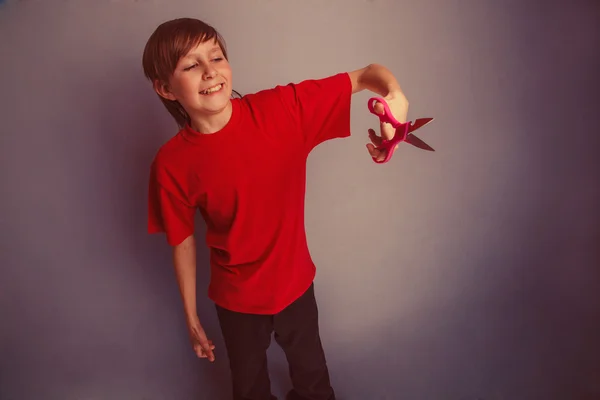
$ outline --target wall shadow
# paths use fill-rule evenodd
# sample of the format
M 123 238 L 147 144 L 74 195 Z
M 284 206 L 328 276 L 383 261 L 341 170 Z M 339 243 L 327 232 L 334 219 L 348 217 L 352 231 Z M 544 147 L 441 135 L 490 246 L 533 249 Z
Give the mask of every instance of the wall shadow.
M 165 309 L 155 318 L 143 318 L 144 326 L 127 325 L 125 320 L 122 328 L 140 331 L 173 331 L 158 337 L 162 346 L 173 349 L 172 356 L 167 356 L 161 352 L 161 366 L 157 366 L 155 379 L 162 379 L 166 398 L 194 399 L 199 398 L 230 399 L 230 387 L 228 363 L 213 304 L 206 296 L 210 275 L 207 250 L 204 241 L 205 226 L 198 212 L 196 219 L 197 265 L 197 292 L 198 314 L 207 333 L 216 344 L 217 361 L 213 364 L 195 358 L 189 344 L 181 301 L 172 267 L 171 248 L 167 243 L 164 234 L 148 235 L 147 230 L 147 200 L 150 163 L 161 145 L 177 132 L 177 127 L 152 90 L 149 83 L 143 79 L 141 69 L 129 68 L 125 74 L 122 68 L 113 74 L 111 89 L 104 92 L 99 111 L 101 121 L 99 129 L 106 147 L 114 149 L 106 153 L 111 155 L 105 166 L 111 169 L 111 174 L 114 178 L 109 196 L 103 200 L 112 203 L 111 224 L 118 241 L 126 244 L 132 262 L 124 267 L 132 269 L 128 273 L 131 284 L 138 287 L 131 292 L 148 297 L 148 303 L 162 303 Z M 184 387 L 178 392 L 169 393 L 169 388 Z M 168 313 L 174 317 L 160 319 Z M 131 61 L 127 66 L 139 64 Z M 113 272 L 122 275 L 122 270 Z M 147 395 L 149 400 L 153 399 L 152 395 Z

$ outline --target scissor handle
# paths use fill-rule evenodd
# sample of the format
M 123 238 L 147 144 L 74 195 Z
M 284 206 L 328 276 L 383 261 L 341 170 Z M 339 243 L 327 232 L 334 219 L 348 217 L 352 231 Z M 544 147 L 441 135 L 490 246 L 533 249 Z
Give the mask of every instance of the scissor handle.
M 399 127 L 402 124 L 397 120 L 396 120 L 391 111 L 387 103 L 383 98 L 379 97 L 374 97 L 369 99 L 368 104 L 369 111 L 379 117 L 380 121 L 389 123 L 395 128 Z M 382 115 L 376 113 L 374 107 L 376 102 L 381 102 L 384 108 L 384 114 Z
M 409 123 L 405 123 L 396 128 L 395 136 L 391 140 L 383 139 L 381 143 L 377 148 L 379 150 L 386 150 L 386 155 L 384 159 L 380 161 L 373 157 L 373 161 L 380 164 L 388 162 L 392 157 L 397 145 L 401 142 L 404 141 L 408 133 Z
M 379 117 L 380 121 L 390 123 L 396 130 L 394 137 L 390 140 L 384 139 L 383 138 L 381 144 L 376 148 L 380 150 L 386 150 L 386 157 L 380 161 L 373 157 L 374 162 L 379 163 L 387 163 L 392 157 L 397 145 L 401 142 L 406 139 L 410 123 L 401 123 L 393 116 L 387 103 L 383 98 L 377 97 L 369 98 L 368 105 L 369 111 L 373 114 Z M 376 113 L 374 107 L 376 102 L 382 103 L 384 110 L 384 114 L 382 115 Z

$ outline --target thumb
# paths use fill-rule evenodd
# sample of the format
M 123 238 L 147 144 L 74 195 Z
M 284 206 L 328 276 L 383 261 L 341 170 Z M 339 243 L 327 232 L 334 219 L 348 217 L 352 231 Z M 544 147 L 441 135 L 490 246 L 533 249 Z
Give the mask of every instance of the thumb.
M 385 109 L 382 103 L 378 101 L 377 101 L 374 107 L 374 111 L 375 111 L 377 115 L 383 115 L 385 111 Z

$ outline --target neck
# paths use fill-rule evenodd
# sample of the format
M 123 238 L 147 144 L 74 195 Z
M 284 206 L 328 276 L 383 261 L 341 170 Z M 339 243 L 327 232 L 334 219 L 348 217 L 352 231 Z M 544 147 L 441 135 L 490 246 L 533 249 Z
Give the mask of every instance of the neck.
M 209 115 L 200 115 L 191 117 L 191 128 L 200 133 L 207 134 L 211 134 L 219 131 L 225 127 L 231 118 L 232 114 L 232 104 L 230 100 L 226 107 L 222 110 L 217 113 Z

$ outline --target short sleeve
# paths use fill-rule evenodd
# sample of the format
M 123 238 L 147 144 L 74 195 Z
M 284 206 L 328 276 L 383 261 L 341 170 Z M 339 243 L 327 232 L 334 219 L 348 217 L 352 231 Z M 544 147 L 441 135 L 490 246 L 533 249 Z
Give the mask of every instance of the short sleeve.
M 165 233 L 168 243 L 173 246 L 180 244 L 185 239 L 194 233 L 194 218 L 196 207 L 187 203 L 182 194 L 177 191 L 177 187 L 172 177 L 159 167 L 156 161 L 152 164 L 150 176 L 148 203 L 149 207 L 148 214 L 148 233 Z
M 304 136 L 310 149 L 327 140 L 350 136 L 350 114 L 352 90 L 352 84 L 348 73 L 340 73 L 326 78 L 315 80 L 306 80 L 296 84 L 292 83 L 285 86 L 280 86 L 276 88 L 286 108 Z

